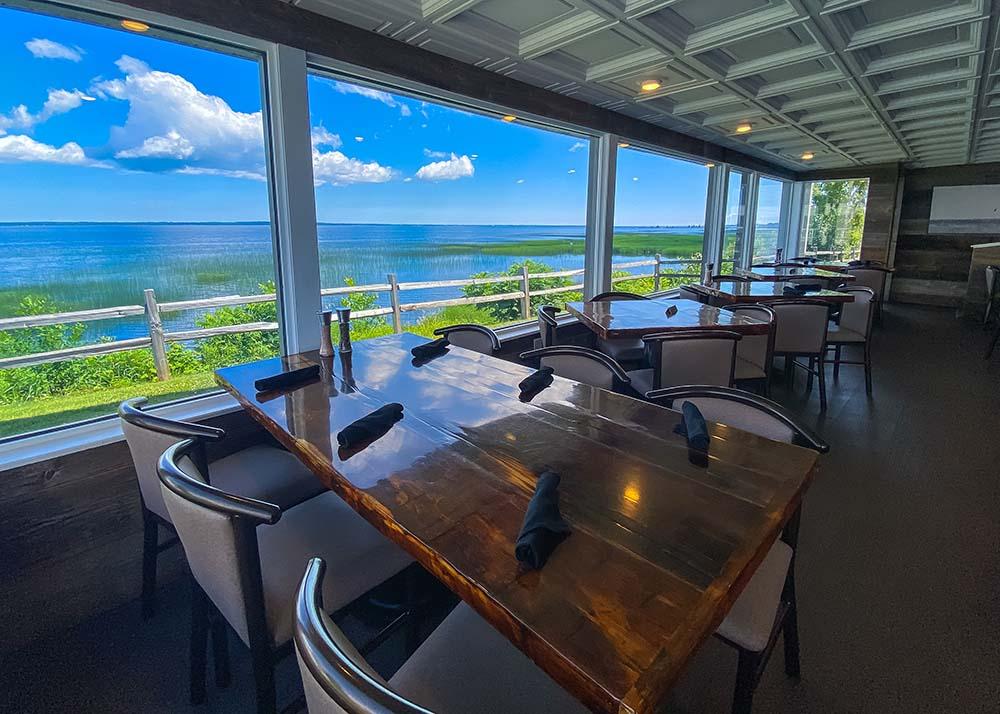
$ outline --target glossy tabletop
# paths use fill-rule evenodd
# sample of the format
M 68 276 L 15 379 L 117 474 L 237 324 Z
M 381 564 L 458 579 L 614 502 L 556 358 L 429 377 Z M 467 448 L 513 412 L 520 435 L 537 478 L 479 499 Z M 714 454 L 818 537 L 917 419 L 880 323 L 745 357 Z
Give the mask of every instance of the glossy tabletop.
M 683 287 L 709 299 L 713 299 L 726 303 L 764 303 L 784 300 L 806 298 L 837 304 L 855 301 L 850 293 L 828 290 L 812 291 L 800 296 L 784 294 L 784 287 L 792 283 L 766 281 L 762 280 L 749 282 L 729 281 L 713 281 L 711 285 L 693 284 Z
M 217 381 L 330 488 L 441 580 L 564 687 L 593 710 L 603 712 L 654 712 L 696 648 L 714 631 L 794 511 L 816 468 L 816 453 L 711 423 L 710 459 L 707 468 L 690 464 L 685 440 L 672 432 L 680 417 L 676 412 L 557 377 L 529 402 L 519 401 L 517 384 L 531 369 L 452 346 L 443 356 L 416 367 L 408 350 L 423 339 L 406 333 L 357 343 L 348 361 L 308 353 L 218 370 Z M 561 473 L 560 505 L 572 531 L 541 571 L 524 571 L 515 559 L 514 544 L 539 472 L 551 468 Z M 338 451 L 336 433 L 358 418 L 393 400 L 404 404 L 404 416 L 386 435 L 357 452 Z M 256 394 L 254 380 L 308 364 L 321 364 L 321 377 L 290 392 Z
M 870 266 L 860 265 L 852 265 L 847 261 L 820 261 L 808 267 L 835 272 L 842 272 L 851 269 L 863 269 Z M 895 273 L 894 268 L 890 268 L 885 266 L 875 266 L 889 273 Z
M 757 280 L 766 281 L 805 281 L 809 280 L 841 283 L 855 280 L 855 276 L 839 272 L 830 271 L 815 267 L 753 267 L 746 273 Z
M 770 324 L 687 299 L 650 299 L 646 300 L 625 300 L 590 302 L 571 302 L 566 304 L 566 309 L 599 337 L 606 339 L 633 337 L 676 330 L 726 329 L 743 334 L 768 334 Z M 677 312 L 668 316 L 666 310 L 676 306 Z

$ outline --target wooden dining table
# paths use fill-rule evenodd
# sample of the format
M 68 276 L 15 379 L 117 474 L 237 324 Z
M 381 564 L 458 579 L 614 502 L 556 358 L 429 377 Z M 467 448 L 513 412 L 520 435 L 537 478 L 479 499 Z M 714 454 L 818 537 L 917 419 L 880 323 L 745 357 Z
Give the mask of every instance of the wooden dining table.
M 815 267 L 800 267 L 777 266 L 773 267 L 753 267 L 749 271 L 745 271 L 746 275 L 756 280 L 769 281 L 803 282 L 832 283 L 837 284 L 854 281 L 855 276 L 841 272 L 830 271 Z
M 709 303 L 727 304 L 744 303 L 765 303 L 793 299 L 804 299 L 817 300 L 833 304 L 853 302 L 855 298 L 850 293 L 827 289 L 812 291 L 799 295 L 785 293 L 784 288 L 793 283 L 758 280 L 747 282 L 725 280 L 714 281 L 708 286 L 696 283 L 683 286 L 682 290 L 690 291 Z
M 465 601 L 549 675 L 594 712 L 655 712 L 698 647 L 714 632 L 798 506 L 817 469 L 817 453 L 712 423 L 708 465 L 690 462 L 685 438 L 673 433 L 680 416 L 672 410 L 557 377 L 550 386 L 523 402 L 517 385 L 532 369 L 453 346 L 430 362 L 415 362 L 409 350 L 424 339 L 403 333 L 356 343 L 353 352 L 329 359 L 307 352 L 218 370 L 216 380 L 328 487 Z M 514 557 L 515 542 L 539 473 L 550 468 L 561 474 L 560 508 L 572 531 L 541 570 L 525 570 Z M 389 401 L 402 403 L 405 416 L 383 436 L 358 451 L 338 450 L 337 432 Z M 257 379 L 307 365 L 320 365 L 320 377 L 293 390 L 258 394 L 253 385 Z
M 570 302 L 565 305 L 567 311 L 577 317 L 580 322 L 602 339 L 633 338 L 661 332 L 724 329 L 747 335 L 768 334 L 770 327 L 768 323 L 688 299 L 659 299 Z M 676 312 L 667 313 L 672 308 L 676 308 Z

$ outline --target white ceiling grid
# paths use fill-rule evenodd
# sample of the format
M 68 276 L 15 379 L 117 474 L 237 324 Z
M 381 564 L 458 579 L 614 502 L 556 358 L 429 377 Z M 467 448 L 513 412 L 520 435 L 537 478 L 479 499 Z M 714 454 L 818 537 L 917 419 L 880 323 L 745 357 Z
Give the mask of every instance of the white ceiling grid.
M 899 161 L 925 166 L 1000 160 L 1000 64 L 995 17 L 999 0 L 292 0 L 296 6 L 495 72 L 637 118 L 724 145 L 797 170 L 844 167 Z M 639 85 L 649 78 L 662 83 L 655 91 L 643 92 Z M 748 121 L 752 132 L 737 135 L 736 126 Z M 816 154 L 810 162 L 800 159 L 805 151 Z

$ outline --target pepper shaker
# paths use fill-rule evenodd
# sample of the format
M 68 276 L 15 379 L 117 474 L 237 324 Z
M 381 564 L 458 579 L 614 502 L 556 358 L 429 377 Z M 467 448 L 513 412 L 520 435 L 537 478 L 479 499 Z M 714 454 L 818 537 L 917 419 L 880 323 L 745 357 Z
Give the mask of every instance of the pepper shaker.
M 347 307 L 336 308 L 338 320 L 340 341 L 339 342 L 339 349 L 341 353 L 351 353 L 352 347 L 350 336 L 350 316 L 351 310 Z
M 332 311 L 321 311 L 321 339 L 319 353 L 321 357 L 333 357 L 334 351 L 331 333 Z

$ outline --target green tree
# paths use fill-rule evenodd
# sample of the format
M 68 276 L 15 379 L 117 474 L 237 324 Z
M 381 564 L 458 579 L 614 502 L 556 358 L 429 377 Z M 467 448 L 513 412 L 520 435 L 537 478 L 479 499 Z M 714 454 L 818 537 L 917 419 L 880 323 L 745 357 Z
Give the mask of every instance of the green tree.
M 811 192 L 811 209 L 808 228 L 807 250 L 839 253 L 852 258 L 859 254 L 862 239 L 868 187 L 868 179 L 848 179 L 844 180 L 813 182 Z

